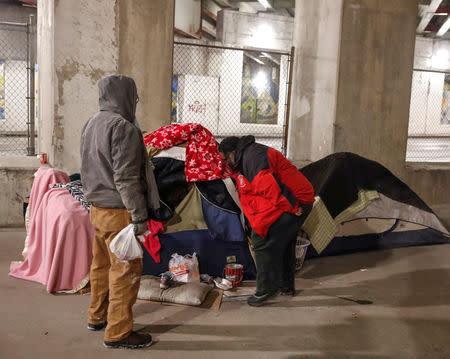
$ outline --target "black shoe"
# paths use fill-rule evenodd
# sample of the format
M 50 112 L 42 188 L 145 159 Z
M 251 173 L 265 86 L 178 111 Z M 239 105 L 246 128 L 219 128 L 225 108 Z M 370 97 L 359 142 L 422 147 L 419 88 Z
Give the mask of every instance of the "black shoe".
M 132 331 L 129 336 L 119 341 L 112 342 L 104 341 L 104 346 L 107 348 L 117 348 L 134 349 L 138 349 L 148 347 L 152 344 L 152 338 L 150 334 L 133 332 Z
M 95 324 L 88 323 L 87 328 L 92 331 L 98 331 L 103 329 L 107 326 L 107 322 L 103 322 L 105 323 Z
M 284 296 L 295 296 L 295 289 L 291 288 L 287 289 L 281 289 L 281 295 Z
M 256 307 L 261 306 L 268 300 L 278 295 L 279 291 L 280 290 L 275 290 L 259 296 L 255 295 L 250 296 L 247 300 L 247 304 L 251 306 L 255 306 Z

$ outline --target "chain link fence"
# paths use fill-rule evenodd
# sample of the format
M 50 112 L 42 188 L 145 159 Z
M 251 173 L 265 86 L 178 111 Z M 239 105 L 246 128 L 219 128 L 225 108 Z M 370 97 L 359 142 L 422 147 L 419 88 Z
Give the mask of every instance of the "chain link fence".
M 34 16 L 30 23 L 0 22 L 0 156 L 35 155 L 35 149 L 34 98 L 34 73 L 35 53 L 33 45 L 34 23 Z
M 450 162 L 450 73 L 425 70 L 414 70 L 412 82 L 407 150 L 406 161 L 411 162 Z
M 285 154 L 287 134 L 287 119 L 289 115 L 290 73 L 291 53 L 257 50 L 239 49 L 228 47 L 174 42 L 171 121 L 175 123 L 199 123 L 210 131 L 219 142 L 226 136 L 254 135 L 257 141 L 277 149 Z

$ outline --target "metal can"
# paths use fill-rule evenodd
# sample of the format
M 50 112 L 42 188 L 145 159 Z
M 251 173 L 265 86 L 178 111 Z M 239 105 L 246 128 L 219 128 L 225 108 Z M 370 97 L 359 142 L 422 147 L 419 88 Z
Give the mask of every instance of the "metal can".
M 241 283 L 243 278 L 243 265 L 235 263 L 231 263 L 233 264 L 227 264 L 225 267 L 225 278 L 228 279 L 227 277 L 234 277 L 234 279 L 232 282 L 234 287 L 240 286 Z
M 42 164 L 47 164 L 47 154 L 45 153 L 41 153 L 39 157 L 41 165 Z

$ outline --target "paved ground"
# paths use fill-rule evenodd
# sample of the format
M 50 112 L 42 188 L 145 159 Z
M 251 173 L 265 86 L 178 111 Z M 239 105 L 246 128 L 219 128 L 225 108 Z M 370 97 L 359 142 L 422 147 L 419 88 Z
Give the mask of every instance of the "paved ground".
M 441 359 L 450 358 L 450 245 L 406 248 L 318 259 L 307 261 L 297 281 L 298 295 L 293 298 L 280 298 L 266 307 L 252 308 L 240 302 L 223 303 L 219 311 L 187 307 L 177 307 L 140 303 L 135 306 L 135 329 L 147 330 L 154 336 L 155 344 L 150 348 L 139 351 L 112 350 L 101 347 L 103 332 L 93 333 L 86 330 L 86 312 L 90 296 L 59 296 L 47 294 L 42 285 L 12 278 L 7 275 L 10 261 L 19 258 L 24 236 L 22 232 L 0 231 L 1 250 L 0 255 L 0 308 L 2 319 L 0 323 L 0 358 L 98 358 L 184 358 L 224 358 L 349 359 L 426 358 Z

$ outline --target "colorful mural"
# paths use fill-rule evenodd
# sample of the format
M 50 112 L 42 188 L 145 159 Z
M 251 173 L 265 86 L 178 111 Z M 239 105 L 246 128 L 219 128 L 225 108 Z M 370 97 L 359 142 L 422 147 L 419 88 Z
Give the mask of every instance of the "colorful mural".
M 5 63 L 2 61 L 0 61 L 0 120 L 5 119 L 5 84 L 4 80 L 5 68 Z
M 446 125 L 450 124 L 450 75 L 446 74 L 445 76 L 442 102 L 441 117 L 441 124 Z
M 244 61 L 242 79 L 241 112 L 240 123 L 267 124 L 277 124 L 278 120 L 279 83 L 280 79 L 280 71 L 279 67 L 260 64 L 249 61 Z
M 172 89 L 171 108 L 171 113 L 170 118 L 171 116 L 171 122 L 177 122 L 177 115 L 178 87 L 178 75 L 174 75 L 172 79 Z

